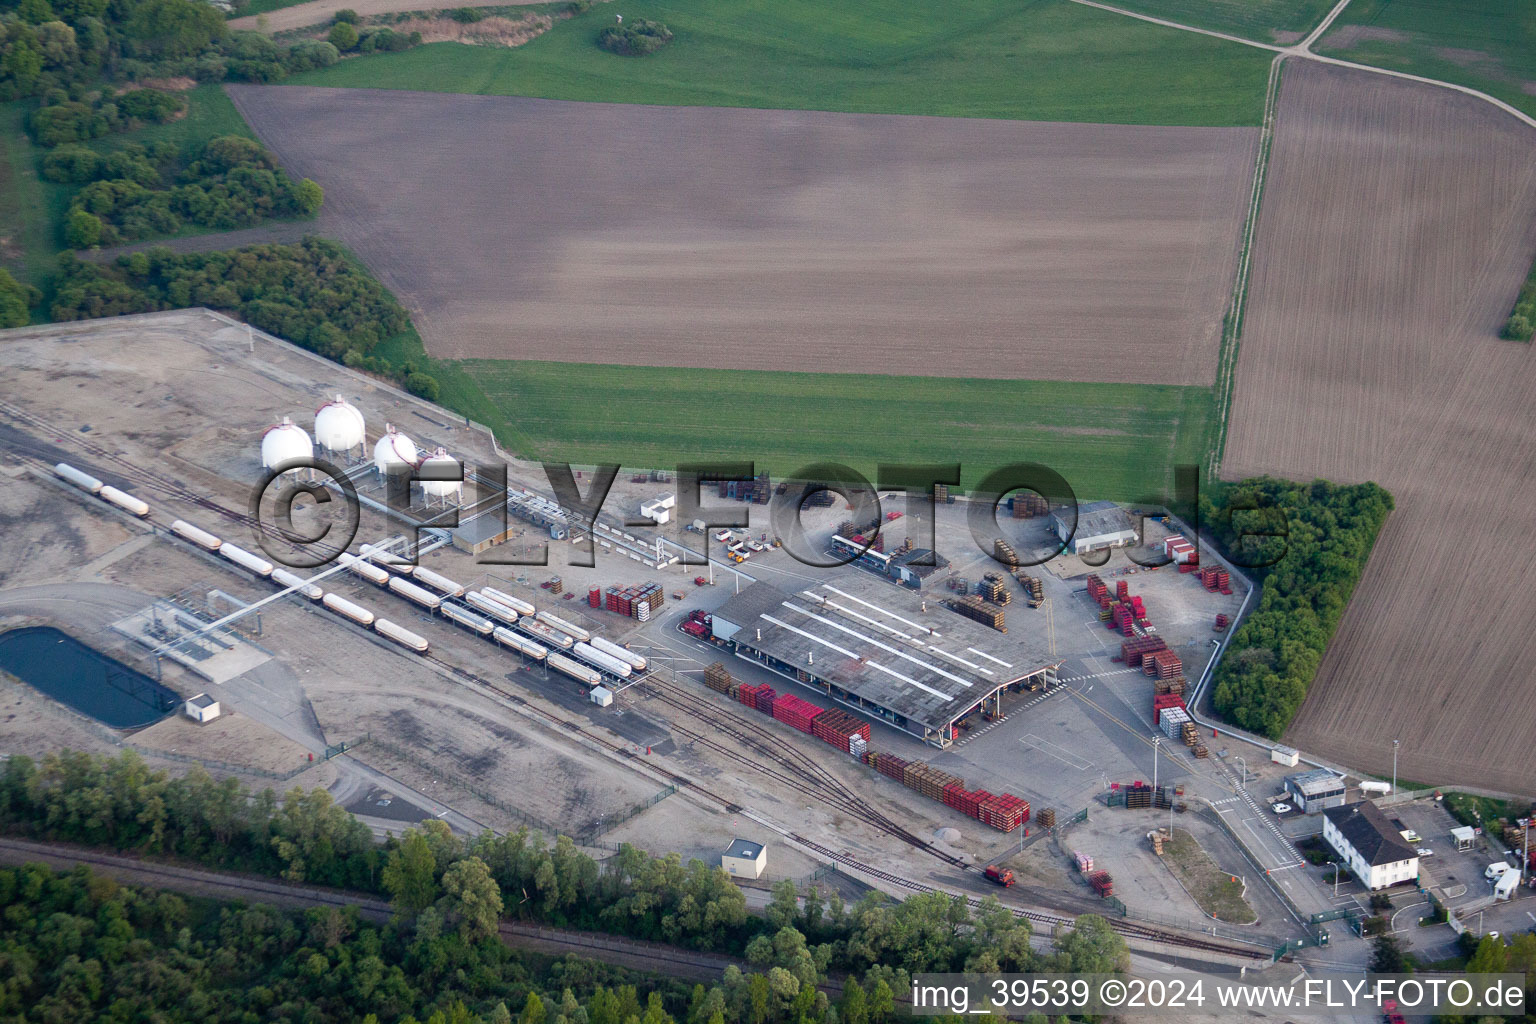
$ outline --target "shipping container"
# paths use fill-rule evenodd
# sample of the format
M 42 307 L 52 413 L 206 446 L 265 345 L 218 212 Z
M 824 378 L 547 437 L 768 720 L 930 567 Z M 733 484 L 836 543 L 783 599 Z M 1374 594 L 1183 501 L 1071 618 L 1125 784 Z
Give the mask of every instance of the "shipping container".
M 56 475 L 75 486 L 92 494 L 99 494 L 104 485 L 101 481 L 78 469 L 68 464 L 62 462 L 54 466 L 54 471 Z
M 148 517 L 150 510 L 149 505 L 140 499 L 109 485 L 105 485 L 97 492 L 99 497 L 139 518 Z
M 386 619 L 377 619 L 374 623 L 374 627 L 377 632 L 389 639 L 417 653 L 425 653 L 428 649 L 428 643 L 426 639 Z
M 198 545 L 208 551 L 215 552 L 221 547 L 222 541 L 214 535 L 177 518 L 171 525 L 171 532 L 182 538 Z

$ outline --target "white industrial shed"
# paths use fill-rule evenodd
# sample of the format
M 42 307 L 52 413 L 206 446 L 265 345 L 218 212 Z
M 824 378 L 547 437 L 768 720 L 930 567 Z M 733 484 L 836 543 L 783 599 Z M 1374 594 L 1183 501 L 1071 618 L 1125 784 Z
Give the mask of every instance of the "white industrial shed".
M 184 712 L 188 717 L 201 724 L 211 721 L 221 715 L 221 708 L 218 701 L 205 693 L 200 693 L 188 699 L 185 703 Z
M 762 844 L 736 838 L 722 856 L 722 866 L 730 875 L 755 879 L 760 878 L 766 867 L 766 847 Z
M 1100 501 L 1078 505 L 1075 528 L 1070 509 L 1057 510 L 1051 514 L 1051 525 L 1062 543 L 1069 543 L 1070 553 L 1081 554 L 1100 549 L 1129 546 L 1138 542 L 1138 536 L 1135 526 L 1128 513 L 1113 502 Z

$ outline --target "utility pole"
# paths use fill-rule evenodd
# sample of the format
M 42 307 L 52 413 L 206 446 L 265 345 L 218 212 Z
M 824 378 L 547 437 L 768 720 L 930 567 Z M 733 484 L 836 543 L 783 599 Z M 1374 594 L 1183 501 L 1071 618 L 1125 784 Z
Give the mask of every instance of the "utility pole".
M 1393 761 L 1393 779 L 1392 790 L 1394 796 L 1397 790 L 1397 767 L 1399 740 L 1394 738 L 1393 745 L 1394 754 Z

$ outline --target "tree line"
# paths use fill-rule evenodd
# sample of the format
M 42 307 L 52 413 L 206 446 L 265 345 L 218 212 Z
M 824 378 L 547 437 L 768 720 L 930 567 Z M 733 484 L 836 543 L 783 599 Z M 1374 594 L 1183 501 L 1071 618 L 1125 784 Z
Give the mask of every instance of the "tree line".
M 241 136 L 220 136 L 192 149 L 179 149 L 170 143 L 132 144 L 109 154 L 99 154 L 85 146 L 62 145 L 43 158 L 42 174 L 50 180 L 83 185 L 71 200 L 66 222 L 66 242 L 73 248 L 120 244 L 180 231 L 185 223 L 220 230 L 252 226 L 267 219 L 315 216 L 324 201 L 320 186 L 308 178 L 294 182 L 261 144 Z
M 53 90 L 64 90 L 68 101 L 104 106 L 113 102 L 110 91 L 95 88 L 99 82 L 131 82 L 147 78 L 183 76 L 202 82 L 233 80 L 273 82 L 293 73 L 331 65 L 341 58 L 337 47 L 325 40 L 305 39 L 282 45 L 258 32 L 230 32 L 222 15 L 210 5 L 192 0 L 22 0 L 0 16 L 0 101 L 43 96 Z M 404 49 L 421 43 L 420 34 L 405 35 L 386 28 L 364 32 L 352 47 L 362 52 Z
M 1107 972 L 1128 969 L 1126 946 L 1101 917 L 1084 916 L 1045 952 L 1032 948 L 1030 925 L 989 896 L 976 911 L 964 901 L 936 892 L 897 902 L 875 892 L 849 906 L 835 891 L 825 898 L 814 889 L 801 901 L 793 883 L 780 882 L 761 918 L 748 915 L 742 892 L 718 866 L 645 853 L 627 845 L 601 865 L 564 836 L 551 843 L 528 831 L 461 838 L 436 819 L 376 845 L 368 829 L 332 802 L 325 790 L 248 793 L 234 780 L 214 781 L 198 768 L 180 779 L 152 770 L 132 751 L 112 759 L 67 751 L 41 760 L 13 757 L 0 773 L 0 830 L 387 895 L 395 915 L 380 937 L 398 942 L 403 983 L 428 978 L 424 990 L 443 997 L 443 979 L 475 975 L 463 958 L 507 956 L 493 937 L 503 917 L 618 934 L 736 955 L 754 970 L 728 969 L 718 987 L 696 989 L 688 1003 L 661 1007 L 661 1016 L 641 1024 L 801 1021 L 807 1024 L 882 1024 L 917 971 Z M 373 1011 L 390 1020 L 417 1009 L 395 1005 L 375 1011 L 351 995 L 349 1020 Z M 835 970 L 850 977 L 839 1002 L 829 1002 L 820 987 Z M 345 965 L 330 959 L 313 972 L 340 981 Z M 462 996 L 475 1013 L 490 1013 L 483 991 Z M 387 966 L 372 965 L 368 975 L 377 986 Z M 167 934 L 181 935 L 179 918 Z M 626 1012 L 614 1024 L 632 1024 Z
M 1201 498 L 1201 520 L 1210 525 L 1218 545 L 1239 564 L 1260 566 L 1254 570 L 1262 590 L 1258 606 L 1236 630 L 1214 676 L 1213 705 L 1216 711 L 1240 726 L 1278 740 L 1303 702 L 1394 501 L 1387 491 L 1372 483 L 1342 487 L 1320 480 L 1306 485 L 1263 477 L 1222 486 Z

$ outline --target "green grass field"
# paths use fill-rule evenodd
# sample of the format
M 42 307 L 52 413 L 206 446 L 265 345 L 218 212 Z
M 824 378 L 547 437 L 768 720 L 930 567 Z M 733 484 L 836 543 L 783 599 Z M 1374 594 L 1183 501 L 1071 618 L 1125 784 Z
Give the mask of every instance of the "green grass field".
M 42 181 L 37 171 L 38 149 L 25 134 L 22 126 L 29 106 L 19 101 L 0 104 L 0 265 L 21 280 L 41 287 L 53 270 L 56 251 L 56 221 L 52 219 L 48 190 L 56 187 Z
M 504 447 L 524 457 L 581 463 L 608 462 L 650 468 L 675 466 L 680 461 L 753 460 L 760 470 L 782 476 L 814 461 L 843 461 L 874 479 L 878 462 L 961 462 L 966 486 L 1006 463 L 1035 460 L 1059 471 L 1080 495 L 1135 500 L 1172 493 L 1171 465 L 1201 462 L 1213 394 L 1209 388 L 1111 384 L 656 368 L 529 361 L 431 361 L 430 371 L 442 383 L 442 404 L 491 427 Z M 385 360 L 427 365 L 413 331 L 376 350 Z
M 1298 40 L 1318 24 L 1333 5 L 1332 0 L 1105 0 L 1114 6 L 1188 25 L 1227 33 L 1263 42 L 1287 44 Z
M 1320 53 L 1473 87 L 1497 97 L 1528 114 L 1536 115 L 1536 4 L 1526 0 L 1354 0 L 1315 47 Z M 1352 25 L 1386 34 L 1385 38 L 1363 38 L 1346 46 Z
M 387 88 L 636 103 L 786 108 L 1091 122 L 1186 125 L 1255 125 L 1260 121 L 1269 55 L 1252 48 L 1162 27 L 1060 0 L 974 0 L 966 5 L 935 8 L 893 0 L 873 0 L 852 6 L 820 0 L 615 0 L 565 22 L 524 46 L 508 49 L 440 43 L 396 54 L 360 57 L 285 80 L 293 84 Z M 671 46 L 647 58 L 612 56 L 595 45 L 595 34 L 619 15 L 663 20 L 677 35 Z

